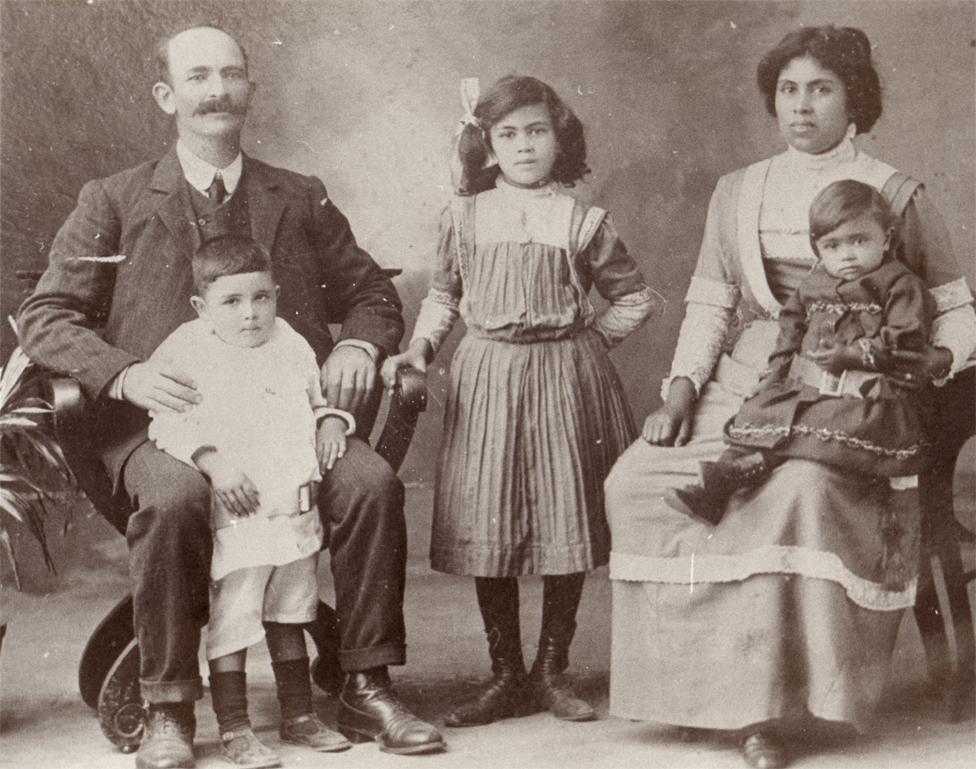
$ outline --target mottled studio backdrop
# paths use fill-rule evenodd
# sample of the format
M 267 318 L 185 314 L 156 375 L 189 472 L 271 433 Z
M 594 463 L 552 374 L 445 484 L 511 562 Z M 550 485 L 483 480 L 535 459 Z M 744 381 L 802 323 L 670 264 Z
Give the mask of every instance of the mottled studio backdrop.
M 533 74 L 554 85 L 586 125 L 593 175 L 580 192 L 610 209 L 650 283 L 670 300 L 666 314 L 633 336 L 613 355 L 639 420 L 656 404 L 659 380 L 666 372 L 682 313 L 681 300 L 695 259 L 710 191 L 719 175 L 782 149 L 772 119 L 765 114 L 753 78 L 761 54 L 797 25 L 828 23 L 862 26 L 871 38 L 885 91 L 885 112 L 872 134 L 860 140 L 870 153 L 924 180 L 948 222 L 958 256 L 972 280 L 976 271 L 974 259 L 974 3 L 895 0 L 868 2 L 438 2 L 320 1 L 176 2 L 161 0 L 2 0 L 2 140 L 0 195 L 3 316 L 14 311 L 22 292 L 14 271 L 42 267 L 50 242 L 84 182 L 163 154 L 173 141 L 173 128 L 150 98 L 152 42 L 179 21 L 217 21 L 246 46 L 258 87 L 244 141 L 246 151 L 266 161 L 321 177 L 364 245 L 381 265 L 405 270 L 397 284 L 407 307 L 408 334 L 427 284 L 426 264 L 436 239 L 435 223 L 449 193 L 447 152 L 459 112 L 458 80 L 477 75 L 485 84 L 506 73 Z M 447 346 L 430 377 L 434 405 L 422 424 L 404 472 L 408 481 L 431 478 L 451 345 Z M 12 340 L 4 325 L 4 356 Z

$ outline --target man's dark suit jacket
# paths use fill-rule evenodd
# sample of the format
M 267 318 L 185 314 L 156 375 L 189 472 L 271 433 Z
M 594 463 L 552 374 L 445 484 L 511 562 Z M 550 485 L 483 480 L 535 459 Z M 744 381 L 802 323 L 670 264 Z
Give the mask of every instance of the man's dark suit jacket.
M 147 413 L 127 403 L 106 398 L 106 386 L 126 366 L 149 357 L 160 342 L 179 325 L 195 316 L 188 300 L 192 293 L 191 257 L 200 245 L 199 230 L 185 212 L 182 170 L 174 148 L 163 158 L 84 185 L 76 207 L 54 239 L 47 268 L 32 296 L 21 307 L 18 320 L 21 343 L 30 358 L 42 366 L 77 379 L 92 404 L 89 413 L 96 448 L 115 482 L 127 457 L 146 437 Z M 326 322 L 342 320 L 341 338 L 369 341 L 388 354 L 396 351 L 404 329 L 397 291 L 368 254 L 357 246 L 346 218 L 331 202 L 320 180 L 280 169 L 245 156 L 241 187 L 246 192 L 252 236 L 270 250 L 280 294 L 278 313 L 309 341 L 321 365 L 334 344 Z

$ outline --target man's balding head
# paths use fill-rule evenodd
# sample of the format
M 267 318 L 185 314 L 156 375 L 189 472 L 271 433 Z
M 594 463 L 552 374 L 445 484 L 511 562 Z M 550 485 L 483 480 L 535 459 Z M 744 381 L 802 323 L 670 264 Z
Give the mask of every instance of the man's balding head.
M 228 38 L 237 46 L 243 60 L 246 72 L 248 62 L 246 50 L 240 43 L 222 28 L 215 24 L 202 24 L 183 28 L 159 40 L 156 46 L 154 57 L 154 66 L 156 78 L 156 82 L 162 82 L 172 85 L 172 74 L 170 68 L 170 44 L 180 38 L 184 42 L 188 41 L 192 43 L 200 39 L 202 33 L 206 35 L 215 32 L 221 33 Z

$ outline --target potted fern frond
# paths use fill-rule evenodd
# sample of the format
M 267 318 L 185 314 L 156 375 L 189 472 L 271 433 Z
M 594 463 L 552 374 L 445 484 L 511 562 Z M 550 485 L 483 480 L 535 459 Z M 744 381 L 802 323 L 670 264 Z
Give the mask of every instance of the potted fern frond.
M 73 500 L 77 485 L 60 447 L 53 437 L 51 428 L 52 406 L 44 399 L 41 381 L 45 373 L 33 365 L 18 346 L 0 370 L 0 549 L 11 568 L 17 589 L 21 588 L 20 573 L 10 534 L 12 524 L 23 525 L 38 542 L 45 565 L 53 571 L 54 564 L 48 545 L 45 525 L 52 509 L 61 508 L 68 512 L 67 498 Z M 65 528 L 69 519 L 65 514 Z

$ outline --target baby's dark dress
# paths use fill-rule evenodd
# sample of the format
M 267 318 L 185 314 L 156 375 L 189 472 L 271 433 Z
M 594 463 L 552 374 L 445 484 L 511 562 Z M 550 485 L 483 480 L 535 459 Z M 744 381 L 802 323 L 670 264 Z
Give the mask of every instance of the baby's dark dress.
M 777 455 L 810 459 L 852 472 L 889 476 L 916 475 L 923 467 L 923 429 L 917 390 L 877 370 L 848 370 L 839 377 L 831 377 L 804 354 L 827 346 L 859 346 L 866 362 L 884 361 L 889 350 L 922 350 L 927 342 L 934 310 L 930 295 L 921 281 L 902 264 L 889 258 L 873 271 L 853 280 L 831 277 L 818 262 L 785 305 L 779 318 L 780 331 L 776 346 L 769 359 L 770 373 L 758 393 L 746 401 L 725 431 L 731 445 L 774 450 Z

